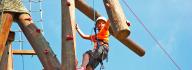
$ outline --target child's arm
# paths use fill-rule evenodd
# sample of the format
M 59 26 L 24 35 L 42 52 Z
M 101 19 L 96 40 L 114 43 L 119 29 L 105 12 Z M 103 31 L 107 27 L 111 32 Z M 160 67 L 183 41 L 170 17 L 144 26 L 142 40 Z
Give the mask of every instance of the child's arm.
M 76 29 L 79 35 L 84 39 L 91 40 L 91 36 L 90 35 L 86 35 L 79 29 L 78 25 L 76 25 Z
M 108 19 L 106 23 L 104 28 L 108 30 L 110 25 L 110 20 Z

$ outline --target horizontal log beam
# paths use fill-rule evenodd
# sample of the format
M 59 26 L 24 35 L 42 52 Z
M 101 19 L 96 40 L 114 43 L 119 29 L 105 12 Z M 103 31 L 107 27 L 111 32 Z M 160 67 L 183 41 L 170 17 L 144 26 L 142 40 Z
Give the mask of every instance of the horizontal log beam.
M 75 7 L 85 14 L 86 16 L 93 20 L 95 20 L 94 17 L 94 11 L 95 13 L 95 18 L 96 18 L 100 16 L 102 16 L 91 7 L 87 5 L 84 1 L 85 0 L 75 0 Z
M 12 54 L 13 53 L 15 55 L 36 55 L 35 51 L 33 50 L 13 50 Z

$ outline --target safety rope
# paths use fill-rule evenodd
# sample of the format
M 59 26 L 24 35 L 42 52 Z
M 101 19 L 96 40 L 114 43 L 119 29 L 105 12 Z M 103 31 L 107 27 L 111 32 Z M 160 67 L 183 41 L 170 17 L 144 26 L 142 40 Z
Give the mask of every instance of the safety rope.
M 145 30 L 157 44 L 164 53 L 164 54 L 168 55 L 167 56 L 171 61 L 177 68 L 179 70 L 181 70 L 181 68 L 176 62 L 175 60 L 174 62 L 174 60 L 171 56 L 163 47 L 160 43 L 155 37 L 152 33 L 151 31 L 150 33 L 150 31 L 146 26 L 141 20 L 133 11 L 132 9 L 125 0 L 122 0 L 123 2 L 130 11 L 135 17 L 138 21 L 144 28 Z
M 94 14 L 93 12 L 93 18 L 95 26 L 94 26 L 95 38 L 97 41 L 97 31 L 96 24 L 95 11 L 93 10 Z M 93 9 L 96 9 L 95 8 L 94 1 L 96 0 L 93 0 Z
M 23 40 L 22 42 L 23 39 L 22 32 L 21 32 L 20 33 L 19 39 L 20 43 L 19 41 L 20 46 L 20 50 L 23 50 Z M 21 53 L 22 61 L 22 66 L 23 70 L 25 70 L 24 57 Z M 21 31 L 21 28 L 20 30 Z
M 94 18 L 93 18 L 95 26 L 94 27 L 95 38 L 97 46 L 97 48 L 99 48 L 99 44 L 97 36 L 97 31 L 96 22 L 95 13 L 97 13 L 93 10 L 94 13 L 93 14 Z M 95 0 L 93 0 L 93 9 L 95 9 Z
M 96 20 L 96 16 L 95 15 L 96 11 L 94 10 L 95 8 L 95 2 L 94 1 L 96 0 L 93 0 L 93 10 L 94 14 L 93 12 L 94 18 L 93 18 L 95 25 L 94 30 L 95 36 L 97 47 L 99 50 L 100 47 L 99 42 L 97 37 L 97 33 Z M 101 60 L 100 63 L 101 65 L 100 70 L 104 69 L 103 60 Z M 98 51 L 98 50 L 97 50 L 97 51 Z
M 22 63 L 23 67 L 22 65 L 23 69 L 24 70 L 25 70 L 25 66 L 24 61 L 25 63 L 24 58 L 23 54 L 22 56 L 21 54 L 22 58 Z
M 94 14 L 93 12 L 94 18 L 93 18 L 95 25 L 94 30 L 96 42 L 97 42 L 97 47 L 99 47 L 99 45 L 97 35 L 97 29 L 96 24 L 96 20 L 95 13 L 97 13 L 93 10 Z M 96 0 L 93 0 L 93 9 L 96 9 L 95 8 L 95 4 L 94 6 L 95 2 L 94 1 Z

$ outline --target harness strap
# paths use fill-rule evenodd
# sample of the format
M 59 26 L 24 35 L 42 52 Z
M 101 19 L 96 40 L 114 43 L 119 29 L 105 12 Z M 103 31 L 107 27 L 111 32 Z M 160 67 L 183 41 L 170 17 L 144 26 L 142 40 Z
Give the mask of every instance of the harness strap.
M 106 60 L 108 63 L 108 51 L 107 47 L 103 46 L 102 45 L 103 49 L 102 50 L 100 63 L 101 65 L 100 70 L 104 69 L 104 64 L 103 63 L 104 57 L 106 54 Z M 100 45 L 100 47 L 101 47 L 101 46 Z M 98 49 L 99 49 L 99 48 L 98 47 Z

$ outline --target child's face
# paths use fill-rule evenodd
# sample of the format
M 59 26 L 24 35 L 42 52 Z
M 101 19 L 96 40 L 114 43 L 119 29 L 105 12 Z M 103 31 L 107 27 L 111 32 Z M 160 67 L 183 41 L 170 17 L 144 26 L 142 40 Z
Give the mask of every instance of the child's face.
M 104 29 L 102 28 L 104 27 L 106 22 L 102 20 L 101 20 L 97 21 L 96 27 L 98 28 L 98 30 Z

